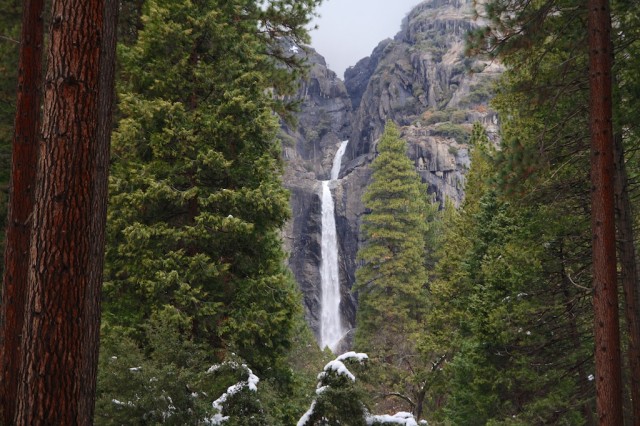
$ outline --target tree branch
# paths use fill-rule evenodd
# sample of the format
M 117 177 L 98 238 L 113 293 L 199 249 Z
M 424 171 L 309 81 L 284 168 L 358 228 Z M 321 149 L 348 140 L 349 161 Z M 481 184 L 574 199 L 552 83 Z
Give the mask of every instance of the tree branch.
M 0 39 L 4 40 L 20 45 L 20 41 L 9 37 L 8 36 L 0 35 Z
M 396 392 L 392 392 L 390 393 L 384 394 L 381 396 L 385 399 L 389 397 L 397 397 L 405 401 L 411 406 L 411 408 L 412 412 L 415 408 L 415 403 L 408 397 L 402 394 Z

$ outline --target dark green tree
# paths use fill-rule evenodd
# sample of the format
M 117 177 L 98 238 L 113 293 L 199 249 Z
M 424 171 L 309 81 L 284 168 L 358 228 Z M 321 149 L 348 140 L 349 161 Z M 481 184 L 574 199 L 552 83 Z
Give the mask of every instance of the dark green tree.
M 214 378 L 209 385 L 199 379 L 211 365 L 235 357 L 242 360 L 263 380 L 280 392 L 292 385 L 291 370 L 283 363 L 293 340 L 292 331 L 301 313 L 298 291 L 286 268 L 278 232 L 289 216 L 288 194 L 281 184 L 280 148 L 276 138 L 278 115 L 287 111 L 281 99 L 294 88 L 293 83 L 302 66 L 282 44 L 306 42 L 306 25 L 318 0 L 297 1 L 285 0 L 272 1 L 266 6 L 251 0 L 182 2 L 151 0 L 145 3 L 134 43 L 120 48 L 119 124 L 114 134 L 103 320 L 105 340 L 114 332 L 139 348 L 147 369 L 175 376 L 175 420 L 193 410 L 193 420 L 200 419 L 188 394 L 204 391 L 213 401 L 217 396 L 212 386 L 221 393 L 229 384 Z M 194 359 L 164 360 L 155 335 L 165 335 L 166 345 L 194 347 Z M 108 403 L 124 390 L 103 381 L 99 416 L 110 418 L 109 408 L 124 409 Z M 122 355 L 123 347 L 112 346 L 114 352 L 105 354 L 103 362 Z M 278 406 L 282 417 L 274 421 L 287 423 L 288 409 Z M 153 407 L 149 399 L 140 406 Z
M 588 226 L 552 206 L 527 206 L 512 202 L 499 191 L 496 183 L 501 157 L 478 131 L 474 130 L 472 164 L 467 183 L 467 198 L 459 211 L 447 213 L 436 272 L 437 277 L 430 289 L 427 333 L 420 346 L 430 358 L 446 357 L 429 388 L 429 407 L 434 419 L 459 424 L 515 424 L 552 423 L 587 424 L 591 414 L 590 349 L 589 292 L 572 285 L 574 252 L 583 250 L 572 242 L 577 231 Z
M 359 367 L 368 360 L 368 355 L 361 353 L 347 352 L 326 364 L 323 370 L 318 376 L 318 382 L 316 388 L 316 395 L 308 410 L 303 415 L 297 423 L 301 426 L 315 426 L 341 424 L 352 426 L 363 426 L 367 424 L 366 419 L 368 412 L 364 402 L 365 397 L 361 386 L 352 371 L 358 373 L 363 369 Z
M 356 348 L 370 355 L 373 372 L 370 376 L 376 395 L 382 401 L 380 407 L 394 408 L 384 400 L 390 399 L 392 404 L 400 404 L 408 411 L 415 411 L 421 404 L 423 381 L 415 344 L 418 335 L 422 330 L 426 305 L 426 292 L 428 277 L 426 267 L 427 239 L 438 206 L 429 204 L 426 188 L 406 154 L 408 144 L 400 138 L 399 131 L 395 124 L 388 122 L 383 135 L 377 145 L 377 155 L 371 166 L 373 171 L 371 182 L 362 198 L 367 211 L 362 221 L 361 234 L 364 242 L 357 255 L 361 265 L 357 272 L 355 288 L 358 293 L 359 305 L 357 316 Z

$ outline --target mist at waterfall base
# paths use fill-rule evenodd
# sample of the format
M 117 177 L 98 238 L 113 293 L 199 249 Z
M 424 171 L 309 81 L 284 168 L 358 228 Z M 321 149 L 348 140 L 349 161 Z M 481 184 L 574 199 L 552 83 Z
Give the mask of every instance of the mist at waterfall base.
M 320 344 L 321 348 L 329 347 L 330 351 L 335 352 L 340 341 L 346 332 L 342 323 L 340 311 L 340 303 L 341 299 L 338 254 L 338 245 L 335 220 L 334 203 L 331 191 L 331 184 L 338 180 L 340 171 L 342 158 L 345 152 L 349 140 L 342 142 L 334 158 L 331 172 L 330 180 L 322 181 L 321 192 L 322 213 L 321 262 L 320 270 L 321 284 L 321 303 Z

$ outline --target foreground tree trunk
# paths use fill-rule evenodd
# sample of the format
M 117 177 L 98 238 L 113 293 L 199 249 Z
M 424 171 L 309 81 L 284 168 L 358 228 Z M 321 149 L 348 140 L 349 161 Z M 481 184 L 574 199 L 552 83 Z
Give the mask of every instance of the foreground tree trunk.
M 104 211 L 106 203 L 106 175 L 108 136 L 105 132 L 111 123 L 103 116 L 108 110 L 100 104 L 109 96 L 99 95 L 112 86 L 112 81 L 100 80 L 100 70 L 107 67 L 101 60 L 101 47 L 107 44 L 104 38 L 113 37 L 114 31 L 103 33 L 104 0 L 54 0 L 52 5 L 50 42 L 45 83 L 42 132 L 43 138 L 39 151 L 29 262 L 27 295 L 22 340 L 23 367 L 20 372 L 14 423 L 18 425 L 40 425 L 59 424 L 90 425 L 92 421 L 95 392 L 99 314 L 99 302 L 104 244 Z M 115 2 L 108 2 L 110 8 L 116 7 Z
M 592 219 L 593 249 L 594 297 L 593 302 L 594 312 L 595 359 L 596 381 L 596 402 L 599 424 L 616 426 L 623 424 L 622 405 L 622 389 L 620 350 L 615 243 L 614 177 L 612 107 L 612 57 L 610 31 L 611 27 L 609 4 L 608 0 L 588 0 L 589 75 L 590 89 L 591 172 L 592 192 Z
M 35 185 L 35 167 L 37 155 L 42 76 L 43 34 L 43 0 L 26 0 L 23 5 L 23 12 L 19 64 L 17 102 L 12 149 L 12 165 L 9 208 L 6 235 L 5 265 L 0 316 L 0 410 L 1 414 L 0 423 L 10 425 L 14 414 L 18 372 L 21 366 L 20 335 L 16 330 L 22 330 L 29 255 L 30 219 L 33 208 L 33 193 Z
M 93 197 L 91 230 L 90 234 L 92 241 L 91 266 L 89 270 L 89 284 L 87 292 L 84 317 L 87 318 L 86 340 L 82 344 L 87 351 L 82 368 L 92 380 L 86 383 L 80 410 L 89 413 L 92 420 L 95 406 L 96 382 L 99 351 L 101 303 L 101 292 L 103 277 L 105 250 L 105 232 L 107 212 L 109 160 L 112 127 L 113 109 L 115 101 L 115 92 L 114 88 L 116 55 L 118 10 L 117 2 L 106 0 L 104 4 L 103 26 L 100 65 L 98 109 L 98 124 L 96 141 L 92 146 L 91 158 L 95 161 L 93 184 Z

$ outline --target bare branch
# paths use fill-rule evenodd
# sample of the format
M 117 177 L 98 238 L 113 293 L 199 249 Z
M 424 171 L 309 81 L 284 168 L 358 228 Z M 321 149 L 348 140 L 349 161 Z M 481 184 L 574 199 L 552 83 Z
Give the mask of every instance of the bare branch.
M 20 45 L 20 41 L 7 36 L 1 35 L 0 34 L 0 39 L 8 41 L 14 43 L 18 45 Z
M 392 392 L 391 393 L 383 394 L 382 397 L 383 398 L 393 397 L 397 397 L 405 401 L 410 405 L 412 410 L 416 409 L 415 408 L 415 403 L 408 397 L 402 394 L 396 392 Z

